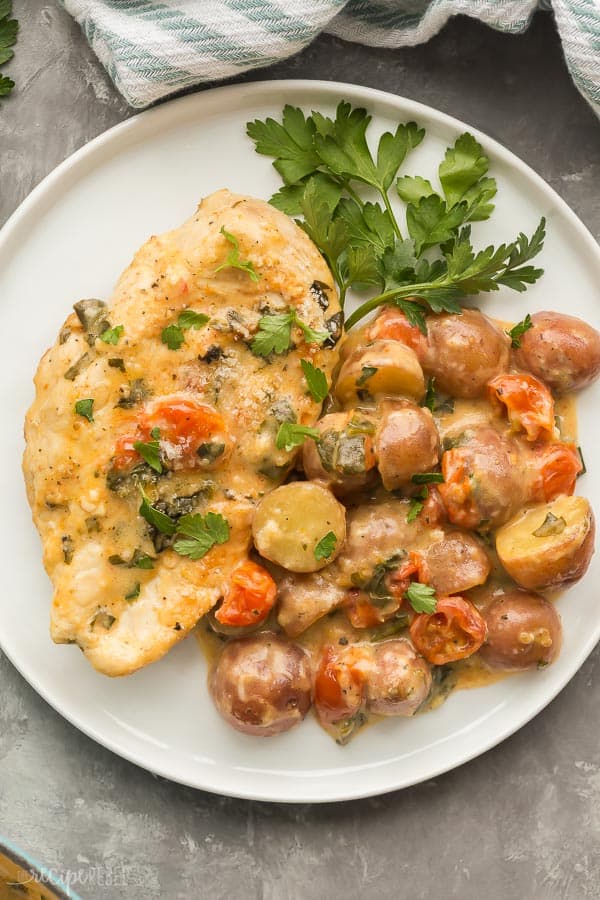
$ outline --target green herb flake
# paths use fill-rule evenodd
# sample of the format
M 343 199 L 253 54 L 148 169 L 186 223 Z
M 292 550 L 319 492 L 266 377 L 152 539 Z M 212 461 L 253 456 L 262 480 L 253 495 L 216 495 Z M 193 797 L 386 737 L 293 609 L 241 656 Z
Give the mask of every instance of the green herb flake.
M 161 336 L 162 343 L 166 344 L 170 350 L 178 350 L 185 341 L 184 334 L 181 328 L 177 325 L 171 324 L 163 329 Z
M 258 282 L 261 277 L 261 275 L 255 271 L 253 263 L 248 260 L 241 260 L 239 254 L 239 243 L 237 238 L 223 227 L 219 230 L 224 238 L 231 244 L 233 249 L 229 251 L 225 262 L 218 266 L 215 270 L 215 274 L 224 269 L 229 268 L 233 268 L 244 271 L 249 275 L 252 281 Z
M 118 326 L 108 328 L 100 334 L 100 338 L 104 343 L 112 345 L 117 345 L 124 331 L 124 325 L 116 325 Z
M 292 328 L 295 324 L 302 330 L 304 338 L 307 343 L 322 343 L 329 338 L 329 333 L 316 331 L 301 321 L 293 309 L 283 313 L 263 316 L 258 323 L 258 331 L 251 345 L 252 352 L 256 355 L 266 357 L 272 353 L 281 354 L 285 353 L 292 347 Z
M 179 314 L 177 322 L 178 327 L 184 331 L 190 329 L 199 330 L 209 322 L 209 316 L 205 314 L 197 312 L 191 309 L 186 309 Z
M 360 387 L 364 386 L 367 381 L 377 373 L 378 369 L 377 367 L 369 366 L 362 366 L 361 373 L 359 377 L 356 381 L 356 386 Z
M 328 393 L 329 389 L 326 375 L 322 370 L 316 367 L 308 360 L 301 359 L 301 366 L 307 385 L 310 394 L 316 403 L 322 403 Z
M 555 516 L 552 512 L 548 512 L 544 521 L 540 527 L 533 531 L 533 536 L 538 537 L 544 537 L 561 534 L 565 529 L 567 524 L 565 518 Z
M 420 473 L 414 474 L 411 478 L 412 483 L 423 485 L 433 483 L 443 483 L 444 479 L 443 474 L 439 472 L 429 472 L 427 473 Z
M 118 369 L 123 372 L 125 372 L 125 366 L 123 358 L 109 358 L 108 363 L 109 367 Z
M 125 599 L 129 601 L 133 600 L 138 598 L 140 594 L 141 586 L 140 582 L 136 582 L 131 590 L 125 595 Z
M 191 559 L 196 560 L 203 558 L 214 545 L 226 543 L 229 539 L 230 533 L 228 521 L 220 514 L 209 512 L 204 517 L 198 514 L 181 516 L 177 525 L 177 532 L 185 536 L 174 543 L 174 550 L 178 553 Z
M 86 419 L 89 423 L 94 423 L 93 413 L 94 399 L 90 398 L 86 399 L 77 400 L 74 407 L 75 413 L 76 414 Z
M 153 440 L 145 442 L 138 441 L 133 443 L 133 447 L 150 467 L 159 474 L 162 474 L 164 468 L 160 456 L 160 446 L 158 438 L 161 432 L 157 429 L 153 429 Z M 157 433 L 157 437 L 154 439 L 154 433 Z
M 329 531 L 316 545 L 314 551 L 314 556 L 316 560 L 330 559 L 335 550 L 337 542 L 337 537 L 333 531 Z
M 408 599 L 414 611 L 418 613 L 424 613 L 430 615 L 435 613 L 437 605 L 437 599 L 435 595 L 435 591 L 433 587 L 417 582 L 412 582 L 405 594 L 406 599 Z
M 424 502 L 428 496 L 428 489 L 425 485 L 420 492 L 415 497 L 411 499 L 406 519 L 407 523 L 411 523 L 417 519 L 424 507 Z
M 139 509 L 139 514 L 152 526 L 165 535 L 172 536 L 177 531 L 177 524 L 176 520 L 152 506 L 150 500 L 142 489 L 140 488 L 142 498 L 142 502 Z
M 276 445 L 277 449 L 283 449 L 287 452 L 291 452 L 295 448 L 303 444 L 306 438 L 311 438 L 316 440 L 320 437 L 320 433 L 318 429 L 289 422 L 285 422 L 280 425 L 276 438 Z
M 521 338 L 527 331 L 533 327 L 533 323 L 531 319 L 531 315 L 527 314 L 523 320 L 518 323 L 511 329 L 506 332 L 506 333 L 511 340 L 511 345 L 513 349 L 519 349 L 521 345 Z
M 436 403 L 435 384 L 435 377 L 433 376 L 428 379 L 426 394 L 424 401 L 423 406 L 429 409 L 432 414 L 434 413 Z

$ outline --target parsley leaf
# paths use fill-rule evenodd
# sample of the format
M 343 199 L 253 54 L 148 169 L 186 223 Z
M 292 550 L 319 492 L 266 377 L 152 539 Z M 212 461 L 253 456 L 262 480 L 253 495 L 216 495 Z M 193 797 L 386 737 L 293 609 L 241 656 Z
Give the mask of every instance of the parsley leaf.
M 184 335 L 181 326 L 172 324 L 164 328 L 161 335 L 162 343 L 166 344 L 170 350 L 178 350 L 185 341 Z
M 292 184 L 316 171 L 321 162 L 312 143 L 316 128 L 310 116 L 307 120 L 300 109 L 285 105 L 281 124 L 269 117 L 263 122 L 258 120 L 247 123 L 247 134 L 255 143 L 257 153 L 275 157 L 274 166 L 286 184 Z
M 133 447 L 150 467 L 160 475 L 163 471 L 163 467 L 160 456 L 160 446 L 158 438 L 160 433 L 155 437 L 153 433 L 153 440 L 146 442 L 137 441 L 133 443 Z M 159 429 L 153 429 L 154 434 Z
M 177 324 L 181 330 L 193 329 L 198 330 L 208 323 L 209 319 L 209 316 L 205 314 L 197 312 L 191 309 L 186 309 L 179 314 Z
M 323 370 L 315 367 L 309 360 L 301 359 L 301 367 L 310 393 L 314 401 L 321 404 L 329 392 L 327 378 Z
M 176 520 L 152 506 L 149 499 L 141 487 L 140 489 L 142 498 L 142 502 L 139 509 L 139 514 L 152 526 L 162 533 L 170 536 L 176 533 L 177 528 L 177 524 Z
M 530 314 L 528 313 L 523 320 L 518 323 L 511 329 L 505 332 L 511 339 L 511 345 L 513 349 L 519 349 L 521 345 L 521 341 L 520 339 L 527 331 L 533 327 L 533 325 Z
M 324 537 L 319 540 L 314 549 L 314 556 L 316 560 L 329 559 L 335 550 L 337 542 L 337 537 L 333 531 L 329 531 Z
M 276 445 L 277 449 L 283 449 L 287 452 L 291 452 L 296 447 L 301 445 L 307 437 L 317 440 L 320 435 L 319 429 L 290 422 L 283 422 L 280 426 L 276 438 Z
M 418 582 L 412 582 L 405 594 L 406 599 L 408 599 L 414 611 L 418 613 L 425 613 L 430 615 L 436 612 L 437 600 L 434 588 L 428 585 L 422 584 Z
M 130 592 L 125 595 L 125 600 L 133 600 L 138 598 L 140 594 L 141 586 L 140 582 L 136 582 Z
M 82 399 L 76 401 L 74 408 L 76 414 L 83 417 L 89 421 L 87 422 L 94 423 L 93 414 L 94 399 Z
M 444 482 L 444 478 L 441 472 L 430 472 L 426 473 L 420 473 L 414 474 L 411 478 L 412 483 L 417 484 L 442 483 Z
M 421 512 L 424 506 L 424 502 L 428 496 L 428 489 L 425 485 L 419 493 L 415 497 L 410 500 L 410 504 L 406 519 L 407 523 L 414 522 Z
M 10 17 L 12 13 L 12 4 L 11 0 L 0 0 L 0 67 L 11 60 L 14 55 L 12 48 L 16 43 L 19 26 L 18 22 Z M 7 76 L 0 76 L 0 97 L 4 97 L 8 96 L 14 87 L 14 81 Z
M 228 254 L 225 262 L 218 266 L 215 270 L 215 274 L 224 269 L 229 268 L 235 268 L 247 272 L 253 282 L 258 282 L 261 277 L 261 275 L 255 271 L 253 263 L 248 260 L 241 260 L 239 254 L 239 243 L 237 238 L 223 227 L 219 231 L 231 245 L 233 248 Z
M 100 334 L 100 338 L 105 344 L 117 345 L 120 338 L 124 332 L 124 325 L 116 325 L 118 326 L 108 328 Z
M 423 405 L 430 410 L 431 413 L 433 413 L 435 409 L 436 398 L 435 389 L 435 377 L 433 376 L 428 379 L 426 393 Z
M 197 560 L 204 557 L 214 545 L 226 543 L 230 538 L 229 522 L 220 514 L 209 512 L 204 517 L 199 514 L 185 515 L 180 518 L 177 525 L 177 532 L 185 536 L 175 542 L 174 548 L 176 552 L 193 560 Z
M 292 342 L 291 336 L 293 324 L 297 326 L 302 330 L 304 338 L 307 343 L 321 343 L 329 337 L 329 333 L 317 331 L 311 328 L 298 318 L 295 310 L 289 310 L 285 313 L 262 316 L 258 323 L 258 331 L 251 345 L 251 349 L 254 354 L 260 356 L 267 356 L 271 353 L 282 354 L 289 350 Z

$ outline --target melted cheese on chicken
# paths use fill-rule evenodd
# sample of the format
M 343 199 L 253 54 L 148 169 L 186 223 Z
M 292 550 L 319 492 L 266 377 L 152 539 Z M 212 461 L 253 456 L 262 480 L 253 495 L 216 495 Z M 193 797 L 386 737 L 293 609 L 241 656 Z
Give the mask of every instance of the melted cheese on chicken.
M 157 659 L 184 637 L 224 594 L 231 571 L 248 556 L 253 509 L 261 496 L 282 481 L 295 455 L 276 448 L 275 439 L 281 421 L 313 425 L 321 407 L 309 396 L 300 361 L 308 359 L 330 377 L 338 355 L 334 347 L 341 331 L 340 307 L 330 272 L 316 248 L 300 228 L 265 202 L 222 190 L 204 200 L 193 217 L 178 229 L 149 239 L 120 278 L 108 307 L 90 302 L 66 320 L 55 345 L 43 356 L 35 379 L 36 397 L 26 417 L 24 471 L 33 517 L 43 541 L 45 567 L 55 587 L 50 629 L 55 642 L 76 642 L 96 669 L 108 675 L 125 675 Z M 229 539 L 195 561 L 174 551 L 171 541 L 139 515 L 142 492 L 167 515 L 219 513 L 229 522 Z M 291 350 L 263 358 L 250 350 L 261 317 L 293 311 L 304 324 L 331 336 L 324 344 L 307 343 L 301 328 L 293 326 Z M 154 428 L 151 439 L 139 423 L 160 421 L 160 409 L 175 407 L 185 410 L 188 406 L 211 409 L 222 426 L 201 446 L 189 435 L 181 442 Z M 165 328 L 176 325 L 184 309 L 209 316 L 207 323 L 185 328 L 181 345 L 173 350 L 161 339 Z M 162 473 L 147 463 L 133 448 L 134 441 L 159 440 Z M 239 260 L 250 261 L 259 278 L 227 264 L 233 245 L 222 229 L 239 242 Z M 80 400 L 93 400 L 92 421 L 74 410 Z

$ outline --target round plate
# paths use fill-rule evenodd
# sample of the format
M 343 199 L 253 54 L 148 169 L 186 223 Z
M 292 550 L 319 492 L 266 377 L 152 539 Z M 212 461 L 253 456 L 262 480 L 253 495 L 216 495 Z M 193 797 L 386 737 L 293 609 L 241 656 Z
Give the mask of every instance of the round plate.
M 221 187 L 268 198 L 280 183 L 267 158 L 258 156 L 244 131 L 247 120 L 279 115 L 284 102 L 331 113 L 341 98 L 372 112 L 374 134 L 412 118 L 428 129 L 424 143 L 410 156 L 406 172 L 433 176 L 446 147 L 468 126 L 412 101 L 353 85 L 295 81 L 248 84 L 199 93 L 143 113 L 100 136 L 59 166 L 27 199 L 4 228 L 0 238 L 0 327 L 4 338 L 0 369 L 1 406 L 3 413 L 2 468 L 5 475 L 2 502 L 0 549 L 4 586 L 0 596 L 0 644 L 30 684 L 62 715 L 101 744 L 143 767 L 178 782 L 227 795 L 276 801 L 333 801 L 372 795 L 414 784 L 459 765 L 498 743 L 538 713 L 573 676 L 600 637 L 596 588 L 600 573 L 597 558 L 585 580 L 560 601 L 566 633 L 560 660 L 546 670 L 510 678 L 485 688 L 454 693 L 441 708 L 412 720 L 388 720 L 363 730 L 347 747 L 338 747 L 310 717 L 298 728 L 280 737 L 262 740 L 238 734 L 218 717 L 207 694 L 205 664 L 194 638 L 186 640 L 160 662 L 125 679 L 111 680 L 93 671 L 76 647 L 55 646 L 47 635 L 51 586 L 42 568 L 40 543 L 31 522 L 20 471 L 23 416 L 33 397 L 31 381 L 41 354 L 51 345 L 73 302 L 82 297 L 109 297 L 117 277 L 149 235 L 178 226 L 193 212 L 200 198 Z M 532 232 L 542 214 L 548 218 L 548 237 L 541 261 L 547 274 L 523 296 L 505 289 L 480 299 L 487 313 L 518 321 L 526 312 L 547 307 L 579 315 L 599 327 L 600 250 L 586 229 L 560 198 L 532 170 L 496 142 L 470 128 L 486 149 L 499 185 L 497 209 L 491 221 L 475 225 L 473 238 L 480 244 L 510 240 L 520 231 Z M 590 457 L 600 438 L 599 391 L 592 388 L 580 400 L 581 444 Z M 579 487 L 594 502 L 600 498 L 600 467 L 591 467 Z

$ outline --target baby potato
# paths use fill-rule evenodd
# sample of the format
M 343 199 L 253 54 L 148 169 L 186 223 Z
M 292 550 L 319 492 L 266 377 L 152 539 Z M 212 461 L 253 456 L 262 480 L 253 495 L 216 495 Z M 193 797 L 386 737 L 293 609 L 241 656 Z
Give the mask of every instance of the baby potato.
M 595 522 L 590 505 L 586 498 L 563 495 L 549 503 L 526 508 L 497 531 L 496 538 L 496 548 L 500 561 L 510 576 L 522 587 L 532 590 L 539 590 L 575 582 L 582 577 L 588 567 L 594 551 Z
M 314 572 L 329 564 L 339 553 L 346 537 L 346 522 L 345 509 L 327 488 L 315 482 L 294 482 L 277 488 L 262 499 L 255 512 L 252 527 L 255 546 L 263 557 L 290 571 L 297 572 Z
M 487 627 L 487 637 L 479 652 L 481 658 L 490 668 L 511 671 L 520 671 L 537 666 L 541 667 L 550 664 L 558 656 L 562 640 L 562 628 L 560 618 L 553 604 L 538 594 L 514 589 L 497 597 L 486 609 L 484 615 Z
M 378 340 L 364 348 L 358 347 L 343 363 L 337 378 L 335 389 L 336 396 L 343 403 L 353 403 L 365 393 L 373 397 L 384 395 L 398 396 L 420 401 L 426 392 L 423 372 L 416 355 L 413 350 L 397 341 L 389 340 Z
M 336 495 L 344 496 L 368 485 L 373 479 L 375 472 L 375 457 L 373 447 L 373 437 L 376 427 L 374 422 L 359 410 L 352 410 L 347 412 L 333 413 L 324 416 L 315 426 L 320 434 L 320 441 L 306 440 L 303 446 L 302 459 L 303 469 L 308 479 L 322 482 L 331 488 Z
M 564 393 L 582 388 L 594 381 L 600 373 L 600 334 L 592 326 L 576 317 L 548 311 L 535 313 L 531 317 L 532 327 L 520 337 L 520 348 L 515 351 L 514 357 L 517 365 L 541 379 L 550 389 L 558 393 Z
M 461 315 L 452 314 L 432 316 L 427 318 L 428 349 L 423 361 L 423 369 L 429 375 L 434 376 L 436 389 L 457 398 L 471 399 L 484 395 L 488 381 L 508 369 L 510 358 L 510 343 L 506 334 L 478 310 L 464 309 Z
M 473 535 L 467 532 L 452 531 L 446 533 L 439 539 L 434 541 L 422 551 L 423 563 L 423 580 L 435 589 L 439 595 L 459 594 L 485 583 L 491 569 L 490 560 L 481 542 Z
M 407 401 L 386 400 L 381 405 L 382 416 L 375 440 L 375 452 L 382 481 L 386 490 L 390 491 L 409 485 L 413 474 L 430 471 L 437 466 L 440 454 L 439 436 L 430 411 Z
M 381 642 L 375 646 L 372 652 L 372 662 L 367 672 L 366 687 L 367 699 L 370 711 L 383 716 L 412 716 L 429 695 L 432 683 L 431 669 L 428 663 L 415 650 L 411 643 L 405 637 Z

